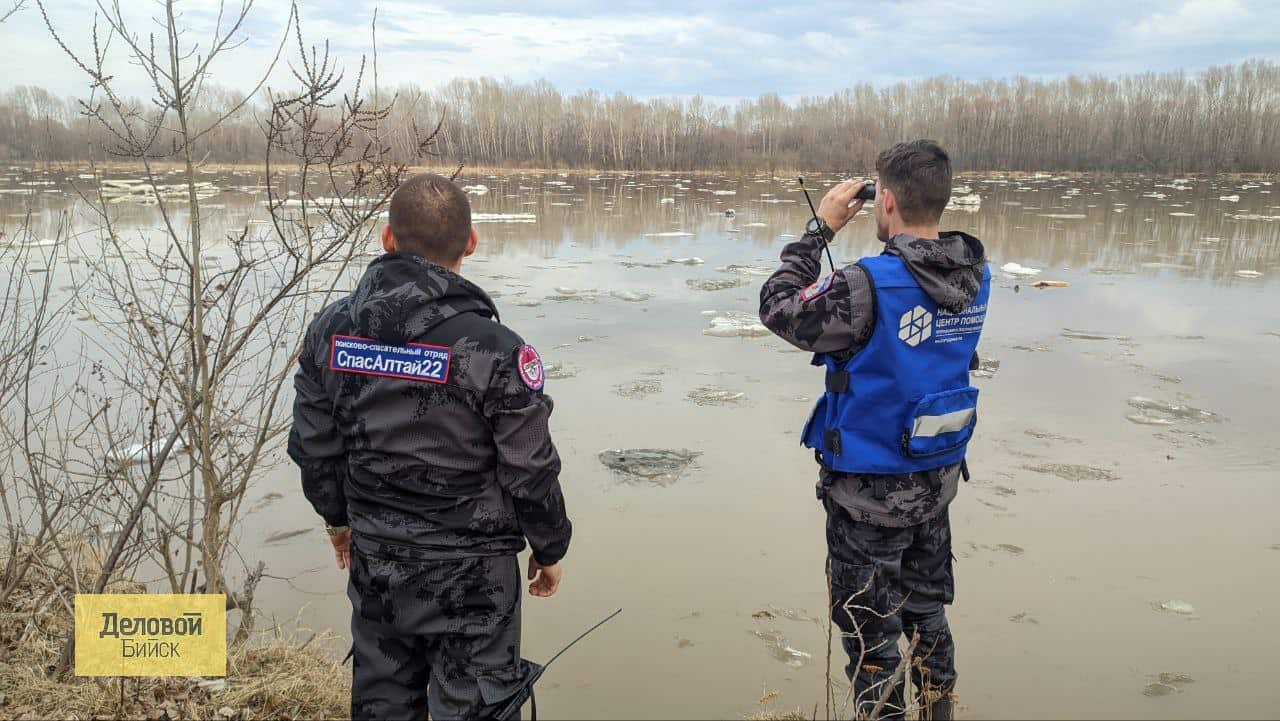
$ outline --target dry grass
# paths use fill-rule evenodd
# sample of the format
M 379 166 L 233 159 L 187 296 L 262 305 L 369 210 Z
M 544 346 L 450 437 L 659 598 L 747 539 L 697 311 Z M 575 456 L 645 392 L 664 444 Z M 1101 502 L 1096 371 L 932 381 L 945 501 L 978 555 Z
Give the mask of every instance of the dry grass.
M 0 609 L 0 719 L 281 719 L 348 718 L 350 672 L 329 651 L 331 638 L 324 636 L 261 636 L 230 650 L 225 688 L 201 686 L 199 678 L 86 678 L 50 679 L 47 674 L 59 658 L 64 641 L 72 630 L 71 614 L 58 592 L 59 569 L 43 569 L 32 575 L 34 581 L 17 589 Z M 108 592 L 138 592 L 142 589 L 132 584 L 115 584 Z

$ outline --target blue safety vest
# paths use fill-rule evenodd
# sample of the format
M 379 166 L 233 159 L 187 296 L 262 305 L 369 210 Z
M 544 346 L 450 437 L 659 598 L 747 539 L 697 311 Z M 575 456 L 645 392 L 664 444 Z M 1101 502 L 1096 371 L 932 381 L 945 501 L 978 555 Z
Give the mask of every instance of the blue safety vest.
M 990 290 L 990 269 L 985 267 L 981 287 L 972 304 L 960 314 L 942 310 L 918 284 L 899 256 L 887 254 L 859 261 L 868 274 L 875 298 L 875 326 L 866 346 L 844 360 L 829 354 L 816 354 L 812 364 L 827 366 L 826 387 L 802 433 L 802 444 L 815 450 L 824 466 L 846 473 L 899 474 L 929 470 L 961 462 L 977 421 L 978 389 L 969 384 L 969 371 L 984 323 Z

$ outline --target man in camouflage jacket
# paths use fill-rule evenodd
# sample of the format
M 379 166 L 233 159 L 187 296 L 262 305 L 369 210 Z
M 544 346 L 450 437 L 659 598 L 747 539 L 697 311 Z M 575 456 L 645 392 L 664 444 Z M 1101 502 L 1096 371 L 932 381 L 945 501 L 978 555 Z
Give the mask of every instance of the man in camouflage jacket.
M 295 378 L 296 398 L 288 452 L 301 470 L 303 491 L 329 529 L 339 568 L 349 568 L 348 595 L 352 603 L 353 719 L 425 718 L 468 719 L 487 717 L 514 694 L 530 668 L 520 657 L 520 581 L 516 555 L 528 542 L 532 549 L 528 572 L 531 595 L 549 597 L 557 590 L 572 530 L 558 479 L 561 463 L 547 428 L 553 400 L 543 392 L 544 372 L 538 352 L 500 322 L 493 302 L 484 291 L 460 275 L 462 260 L 476 249 L 468 197 L 449 180 L 437 175 L 419 175 L 406 180 L 391 198 L 389 225 L 383 230 L 384 255 L 371 262 L 353 293 L 322 310 L 308 328 Z
M 826 507 L 833 621 L 841 628 L 861 717 L 868 713 L 899 664 L 898 638 L 919 633 L 913 676 L 927 718 L 950 718 L 950 693 L 956 682 L 953 641 L 943 608 L 953 600 L 954 586 L 948 506 L 957 493 L 962 463 L 923 472 L 898 475 L 844 474 L 820 465 L 817 495 Z M 868 344 L 876 319 L 875 295 L 868 274 L 858 264 L 849 264 L 820 279 L 823 246 L 862 208 L 863 201 L 855 199 L 865 183 L 851 180 L 828 191 L 817 212 L 824 226 L 783 247 L 780 268 L 762 285 L 759 318 L 776 334 L 802 350 L 849 357 Z M 943 150 L 927 140 L 891 147 L 876 163 L 881 182 L 876 207 L 877 230 L 885 252 L 900 257 L 916 281 L 942 308 L 959 314 L 977 296 L 985 262 L 983 245 L 964 232 L 939 233 L 937 223 L 950 192 L 950 162 Z M 886 212 L 885 189 L 896 195 L 897 205 L 925 202 L 931 222 L 908 223 L 897 209 Z M 900 688 L 894 689 L 881 718 L 901 718 L 904 701 Z

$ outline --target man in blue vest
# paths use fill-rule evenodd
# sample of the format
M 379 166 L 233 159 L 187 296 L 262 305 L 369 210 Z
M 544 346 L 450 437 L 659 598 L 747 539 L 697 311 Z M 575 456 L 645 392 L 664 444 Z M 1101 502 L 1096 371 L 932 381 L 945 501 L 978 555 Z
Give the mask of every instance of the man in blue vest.
M 907 705 L 902 687 L 891 682 L 900 661 L 899 640 L 916 638 L 910 669 L 922 718 L 950 719 L 955 682 L 954 645 L 944 611 L 954 592 L 948 507 L 967 468 L 963 458 L 976 421 L 977 390 L 968 381 L 986 311 L 991 281 L 980 240 L 962 232 L 939 232 L 938 225 L 952 188 L 949 156 L 932 140 L 896 144 L 878 157 L 874 212 L 883 252 L 820 277 L 822 249 L 861 210 L 863 181 L 847 181 L 828 191 L 802 238 L 782 249 L 781 266 L 762 287 L 760 317 L 765 326 L 793 345 L 816 354 L 812 363 L 826 368 L 825 390 L 802 434 L 804 446 L 814 449 L 820 468 L 817 492 L 826 509 L 831 612 L 851 661 L 845 670 L 853 683 L 857 717 L 863 717 L 885 696 L 881 718 L 901 718 Z

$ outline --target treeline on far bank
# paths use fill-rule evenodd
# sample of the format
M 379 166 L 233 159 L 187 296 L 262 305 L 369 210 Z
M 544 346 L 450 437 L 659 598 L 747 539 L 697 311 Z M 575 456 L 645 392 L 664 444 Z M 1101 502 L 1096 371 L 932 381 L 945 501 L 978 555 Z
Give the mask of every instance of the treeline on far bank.
M 1274 172 L 1280 169 L 1280 64 L 1256 60 L 1196 73 L 1150 73 L 1109 78 L 1097 76 L 1042 80 L 1019 78 L 975 82 L 939 77 L 878 88 L 864 83 L 825 97 L 805 97 L 791 103 L 774 94 L 726 105 L 699 97 L 646 99 L 589 91 L 565 95 L 544 81 L 522 84 L 488 78 L 454 80 L 434 90 L 401 86 L 379 137 L 406 160 L 411 160 L 413 128 L 431 128 L 444 117 L 437 147 L 443 161 L 479 166 L 637 170 L 746 170 L 793 168 L 855 172 L 870 169 L 879 150 L 899 140 L 929 136 L 951 149 L 959 169 L 1173 172 Z M 106 159 L 110 138 L 103 129 L 89 130 L 76 102 L 33 87 L 17 87 L 0 95 L 0 160 L 27 162 Z M 210 163 L 262 162 L 265 142 L 261 128 L 266 99 L 255 98 L 209 136 Z M 205 87 L 200 112 L 209 118 L 240 103 L 244 96 L 226 88 Z

